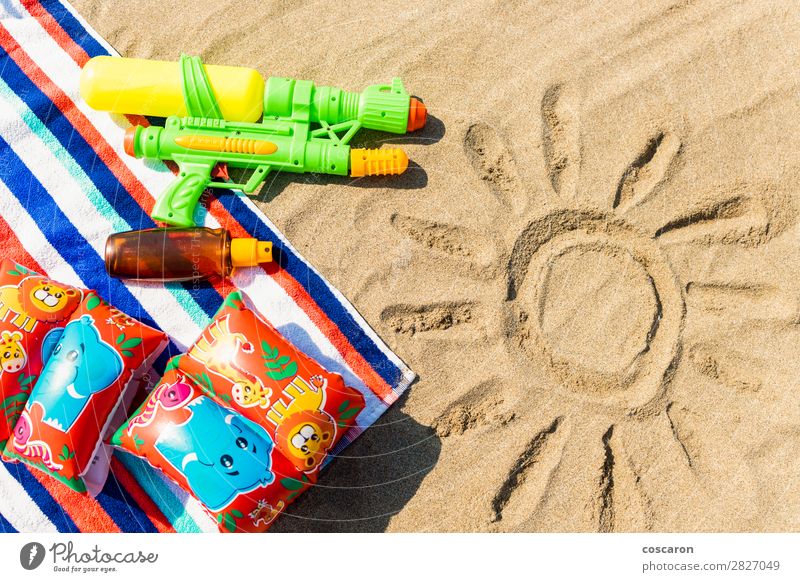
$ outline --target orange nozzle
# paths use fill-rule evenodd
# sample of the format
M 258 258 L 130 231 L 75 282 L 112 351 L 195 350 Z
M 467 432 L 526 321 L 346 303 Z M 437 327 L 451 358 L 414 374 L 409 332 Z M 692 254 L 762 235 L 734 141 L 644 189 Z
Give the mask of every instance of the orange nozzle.
M 420 129 L 425 126 L 427 118 L 427 109 L 423 102 L 414 97 L 411 96 L 409 106 L 409 114 L 408 118 L 407 131 L 414 131 Z
M 123 142 L 123 146 L 125 153 L 135 158 L 135 151 L 134 144 L 135 140 L 136 132 L 138 126 L 132 126 L 126 129 Z
M 356 177 L 383 175 L 397 175 L 402 173 L 407 169 L 409 161 L 407 156 L 404 151 L 398 148 L 388 148 L 384 149 L 351 149 L 351 176 Z

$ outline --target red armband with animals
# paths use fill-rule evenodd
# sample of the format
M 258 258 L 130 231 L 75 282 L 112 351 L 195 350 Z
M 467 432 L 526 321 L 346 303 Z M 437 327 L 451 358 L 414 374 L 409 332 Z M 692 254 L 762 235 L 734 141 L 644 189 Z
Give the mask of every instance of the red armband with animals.
M 64 326 L 22 411 L 4 451 L 4 456 L 22 461 L 47 473 L 79 492 L 95 495 L 103 487 L 108 471 L 108 455 L 103 443 L 115 422 L 120 423 L 127 417 L 126 410 L 134 391 L 127 388 L 137 386 L 141 376 L 166 346 L 167 338 L 164 333 L 139 322 L 107 304 L 95 292 L 89 291 Z
M 177 367 L 174 357 L 160 381 L 135 413 L 112 437 L 112 445 L 145 459 L 198 499 L 224 532 L 264 532 L 274 520 L 302 491 L 315 482 L 315 477 L 300 472 L 276 448 L 268 432 L 236 411 L 222 406 L 209 397 Z
M 2 410 L 0 421 L 0 452 L 13 430 L 35 383 L 68 318 L 82 300 L 83 291 L 74 287 L 55 282 L 9 260 L 3 260 L 0 266 L 0 406 Z
M 250 420 L 265 428 L 281 452 L 301 471 L 308 474 L 317 474 L 328 453 L 348 429 L 355 425 L 357 416 L 365 404 L 361 393 L 346 385 L 339 374 L 328 372 L 312 358 L 298 350 L 271 325 L 246 306 L 239 291 L 228 296 L 223 306 L 200 337 L 180 359 L 178 367 L 197 383 L 205 393 L 220 404 L 234 409 Z

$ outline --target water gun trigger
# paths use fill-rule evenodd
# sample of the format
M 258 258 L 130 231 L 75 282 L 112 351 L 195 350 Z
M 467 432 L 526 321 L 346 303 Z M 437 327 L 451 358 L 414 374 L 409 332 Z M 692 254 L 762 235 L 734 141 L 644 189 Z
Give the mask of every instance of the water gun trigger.
M 217 179 L 221 179 L 226 181 L 230 180 L 228 165 L 226 162 L 221 162 L 216 164 L 213 170 L 212 169 L 211 177 Z
M 227 164 L 221 163 L 217 165 L 224 165 L 225 177 L 228 181 L 224 182 L 210 181 L 206 187 L 213 188 L 238 189 L 249 195 L 253 194 L 264 181 L 272 168 L 268 165 L 258 165 L 245 183 L 238 183 L 232 182 L 227 174 Z

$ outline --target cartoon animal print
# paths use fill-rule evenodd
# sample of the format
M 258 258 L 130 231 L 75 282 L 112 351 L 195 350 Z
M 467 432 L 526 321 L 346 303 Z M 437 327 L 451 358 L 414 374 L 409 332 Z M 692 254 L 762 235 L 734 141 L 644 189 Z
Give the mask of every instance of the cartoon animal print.
M 155 447 L 168 463 L 184 476 L 193 494 L 212 511 L 217 511 L 228 505 L 238 494 L 247 492 L 274 482 L 274 475 L 271 471 L 273 443 L 266 431 L 238 414 L 223 408 L 205 396 L 200 396 L 185 406 L 193 413 L 183 425 L 171 424 L 162 431 L 156 441 Z
M 153 420 L 159 408 L 166 410 L 174 410 L 186 404 L 193 394 L 192 386 L 187 383 L 184 375 L 179 375 L 173 384 L 166 383 L 159 385 L 151 394 L 148 398 L 142 411 L 137 415 L 131 418 L 128 428 L 128 436 L 131 436 L 134 429 L 148 426 Z
M 21 342 L 23 338 L 22 333 L 17 331 L 12 332 L 8 331 L 3 331 L 0 335 L 0 377 L 4 372 L 15 373 L 22 369 L 27 362 L 27 355 Z
M 269 525 L 280 513 L 284 507 L 284 501 L 280 500 L 274 508 L 263 499 L 258 502 L 256 509 L 255 509 L 247 515 L 253 520 L 253 524 L 256 528 L 262 521 L 265 526 Z
M 272 393 L 271 389 L 264 387 L 262 383 L 253 377 L 254 381 L 250 382 L 237 382 L 232 386 L 231 393 L 235 402 L 241 406 L 246 408 L 253 407 L 258 405 L 262 408 L 267 408 L 270 402 L 269 398 Z
M 42 340 L 41 351 L 41 362 L 47 362 L 52 354 L 64 330 L 64 327 L 57 327 L 48 331 Z
M 268 407 L 271 389 L 263 385 L 258 378 L 237 364 L 236 359 L 239 353 L 251 354 L 254 349 L 253 344 L 248 341 L 243 333 L 231 333 L 229 323 L 229 316 L 225 316 L 208 327 L 201 337 L 189 351 L 187 355 L 193 359 L 201 363 L 212 372 L 234 383 L 231 390 L 232 395 L 237 404 L 244 407 L 251 407 L 259 405 L 263 408 Z
M 34 405 L 42 406 L 42 421 L 64 432 L 68 432 L 86 406 L 91 396 L 107 388 L 118 378 L 123 368 L 123 361 L 114 348 L 102 340 L 91 316 L 83 315 L 80 319 L 72 321 L 66 325 L 62 334 L 36 385 L 26 406 L 29 411 Z
M 125 314 L 116 310 L 111 310 L 111 314 L 106 320 L 107 325 L 115 325 L 119 329 L 124 331 L 127 327 L 131 327 L 135 326 L 135 321 L 131 318 Z
M 76 308 L 82 297 L 81 293 L 77 290 L 72 288 L 66 288 L 42 276 L 31 276 L 24 279 L 17 285 L 11 285 L 0 287 L 0 321 L 5 321 L 9 313 L 15 314 L 10 323 L 27 332 L 32 332 L 39 321 L 55 322 L 63 319 Z
M 319 467 L 331 446 L 336 434 L 336 426 L 333 418 L 323 410 L 327 380 L 321 376 L 311 376 L 309 384 L 298 375 L 284 390 L 282 396 L 286 396 L 287 400 L 279 399 L 267 413 L 267 417 L 276 427 L 276 438 L 297 468 L 307 472 Z
M 51 449 L 48 444 L 42 441 L 31 441 L 32 431 L 32 424 L 29 416 L 27 412 L 23 411 L 15 427 L 13 444 L 15 449 L 19 454 L 24 455 L 30 458 L 39 458 L 48 469 L 55 471 L 61 470 L 64 466 L 53 461 Z

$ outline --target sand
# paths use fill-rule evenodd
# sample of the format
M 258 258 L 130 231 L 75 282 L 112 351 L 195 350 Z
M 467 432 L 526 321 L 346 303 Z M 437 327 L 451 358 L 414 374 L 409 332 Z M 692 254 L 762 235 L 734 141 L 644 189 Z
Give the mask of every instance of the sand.
M 349 449 L 274 528 L 279 531 L 784 531 L 800 529 L 800 226 L 800 72 L 800 7 L 785 1 L 604 0 L 565 2 L 417 1 L 406 5 L 364 1 L 293 3 L 200 0 L 187 9 L 179 2 L 77 0 L 78 11 L 125 56 L 176 59 L 182 50 L 214 63 L 254 66 L 264 74 L 289 75 L 356 89 L 400 75 L 411 92 L 424 99 L 432 116 L 425 131 L 405 138 L 370 132 L 357 140 L 371 147 L 399 143 L 414 161 L 406 174 L 395 179 L 345 180 L 321 176 L 277 177 L 260 192 L 260 206 L 308 259 L 353 302 L 380 334 L 421 377 L 404 398 Z

